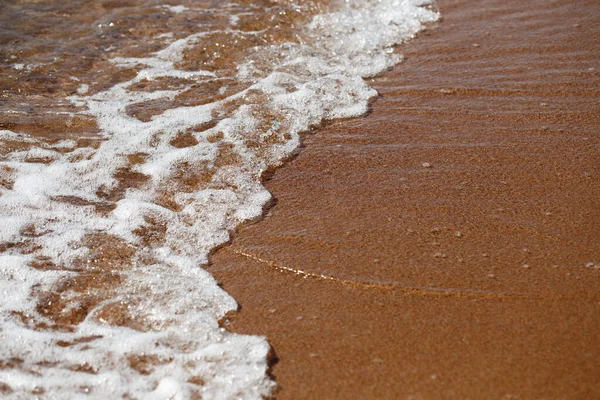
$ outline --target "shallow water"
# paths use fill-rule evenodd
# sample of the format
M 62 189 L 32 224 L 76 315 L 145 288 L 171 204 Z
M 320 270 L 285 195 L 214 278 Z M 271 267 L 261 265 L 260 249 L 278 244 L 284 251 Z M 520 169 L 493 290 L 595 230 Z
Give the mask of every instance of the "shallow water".
M 238 306 L 200 266 L 206 264 L 211 251 L 229 240 L 229 233 L 242 223 L 259 217 L 271 198 L 260 182 L 263 173 L 281 164 L 299 146 L 299 134 L 327 120 L 365 114 L 369 100 L 377 94 L 362 78 L 378 74 L 401 60 L 394 47 L 439 17 L 425 1 L 361 1 L 352 2 L 274 1 L 250 2 L 189 1 L 175 5 L 157 1 L 12 2 L 0 6 L 0 82 L 2 93 L 0 107 L 0 287 L 5 299 L 1 307 L 0 391 L 15 398 L 36 395 L 46 398 L 109 397 L 150 398 L 259 398 L 270 394 L 274 384 L 266 374 L 269 345 L 262 337 L 229 334 L 217 321 Z

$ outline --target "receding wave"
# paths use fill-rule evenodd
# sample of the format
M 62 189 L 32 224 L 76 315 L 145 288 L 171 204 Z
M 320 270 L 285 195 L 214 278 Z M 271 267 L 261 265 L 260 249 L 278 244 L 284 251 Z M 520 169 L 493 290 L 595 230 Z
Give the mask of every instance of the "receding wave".
M 36 2 L 2 6 L 3 25 L 11 28 L 1 33 L 0 42 L 5 58 L 0 79 L 5 95 L 0 107 L 0 287 L 4 299 L 0 307 L 0 393 L 16 399 L 34 395 L 47 398 L 259 398 L 270 394 L 275 384 L 266 374 L 269 345 L 263 337 L 233 334 L 220 327 L 218 321 L 238 305 L 201 266 L 207 263 L 210 251 L 229 240 L 230 232 L 243 222 L 259 217 L 271 196 L 261 184 L 262 173 L 281 164 L 299 145 L 299 134 L 326 120 L 362 115 L 376 92 L 362 79 L 380 73 L 401 60 L 394 46 L 413 37 L 425 24 L 439 18 L 428 0 L 295 1 L 187 2 L 174 6 L 139 0 L 120 2 L 81 0 L 72 4 L 41 5 Z

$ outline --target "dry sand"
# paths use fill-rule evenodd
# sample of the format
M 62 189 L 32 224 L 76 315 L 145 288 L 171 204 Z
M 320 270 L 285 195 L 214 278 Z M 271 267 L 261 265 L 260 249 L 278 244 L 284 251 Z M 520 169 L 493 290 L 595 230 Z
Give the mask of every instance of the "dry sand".
M 600 41 L 600 4 L 596 0 L 507 2 L 499 0 L 469 1 L 439 0 L 443 21 L 402 48 L 407 61 L 373 83 L 381 94 L 368 117 L 333 123 L 305 139 L 305 149 L 265 184 L 278 201 L 263 221 L 240 230 L 231 244 L 214 254 L 209 270 L 241 304 L 240 312 L 232 317 L 228 327 L 235 332 L 266 335 L 279 359 L 272 371 L 279 385 L 277 399 L 431 399 L 452 398 L 585 399 L 600 398 Z

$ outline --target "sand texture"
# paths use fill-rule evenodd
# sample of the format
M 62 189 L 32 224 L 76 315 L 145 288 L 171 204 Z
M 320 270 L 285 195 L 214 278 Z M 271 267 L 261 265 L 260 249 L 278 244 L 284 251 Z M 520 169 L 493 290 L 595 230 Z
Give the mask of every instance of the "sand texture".
M 439 0 L 443 20 L 402 48 L 406 61 L 372 83 L 381 95 L 367 117 L 333 123 L 304 139 L 305 149 L 265 184 L 277 201 L 262 221 L 239 230 L 231 245 L 214 253 L 209 270 L 242 307 L 227 324 L 233 332 L 266 335 L 278 359 L 272 370 L 278 384 L 277 399 L 485 399 L 600 399 L 600 59 L 600 3 L 594 0 L 509 2 L 497 0 L 471 1 Z

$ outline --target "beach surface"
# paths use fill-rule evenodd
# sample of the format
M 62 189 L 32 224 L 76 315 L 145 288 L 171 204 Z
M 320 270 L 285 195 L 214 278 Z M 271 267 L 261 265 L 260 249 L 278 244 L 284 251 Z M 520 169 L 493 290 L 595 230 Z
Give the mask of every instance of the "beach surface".
M 266 180 L 266 186 L 276 200 L 262 221 L 239 230 L 230 245 L 214 253 L 208 270 L 242 306 L 224 322 L 232 332 L 265 336 L 272 346 L 277 399 L 440 399 L 444 398 L 571 399 L 600 398 L 600 167 L 600 3 L 594 0 L 509 2 L 497 0 L 471 1 L 439 0 L 443 20 L 401 48 L 406 61 L 371 83 L 381 94 L 366 117 L 332 123 L 305 138 L 300 154 Z

